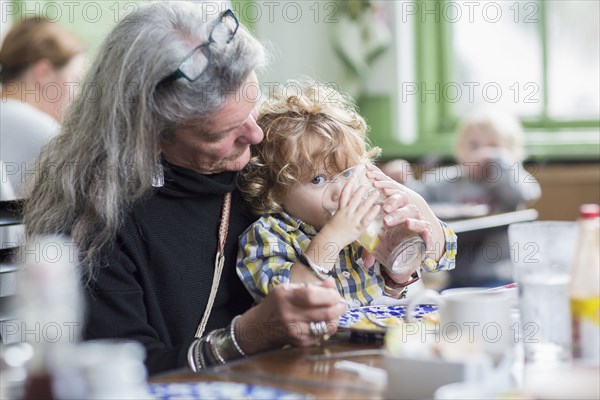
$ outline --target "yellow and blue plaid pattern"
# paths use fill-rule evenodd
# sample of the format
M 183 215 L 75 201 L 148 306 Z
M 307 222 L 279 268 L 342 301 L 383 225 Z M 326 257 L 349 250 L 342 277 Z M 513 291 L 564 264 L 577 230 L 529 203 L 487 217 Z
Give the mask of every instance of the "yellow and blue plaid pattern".
M 237 265 L 237 273 L 255 300 L 259 303 L 274 286 L 290 282 L 290 271 L 293 264 L 299 260 L 298 254 L 303 254 L 317 232 L 313 227 L 284 213 L 263 216 L 246 230 L 240 237 L 240 242 Z M 353 243 L 339 251 L 339 261 L 332 272 L 338 291 L 347 302 L 355 306 L 368 305 L 375 299 L 383 295 L 384 282 L 380 272 L 380 265 L 376 262 L 372 268 L 365 268 L 361 256 L 363 248 Z M 446 243 L 446 251 L 438 263 L 427 256 L 420 267 L 425 272 L 454 269 L 457 244 L 456 234 L 440 220 L 444 232 Z

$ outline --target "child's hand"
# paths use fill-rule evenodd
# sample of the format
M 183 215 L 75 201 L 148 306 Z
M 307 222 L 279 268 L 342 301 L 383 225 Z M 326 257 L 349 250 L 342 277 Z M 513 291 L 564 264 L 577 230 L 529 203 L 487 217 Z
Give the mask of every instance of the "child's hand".
M 380 206 L 375 203 L 379 197 L 379 192 L 370 184 L 365 184 L 358 186 L 355 179 L 351 179 L 344 187 L 341 192 L 338 208 L 331 220 L 322 228 L 321 233 L 324 236 L 330 237 L 342 247 L 347 246 L 358 238 L 375 218 L 380 210 Z
M 500 148 L 496 146 L 482 146 L 473 152 L 473 156 L 474 160 L 483 162 L 490 161 L 496 158 L 500 150 Z
M 510 166 L 515 162 L 512 158 L 511 154 L 504 148 L 492 146 L 480 147 L 473 155 L 474 164 L 468 166 L 473 179 L 480 181 L 482 180 L 497 181 L 499 171 L 505 166 Z

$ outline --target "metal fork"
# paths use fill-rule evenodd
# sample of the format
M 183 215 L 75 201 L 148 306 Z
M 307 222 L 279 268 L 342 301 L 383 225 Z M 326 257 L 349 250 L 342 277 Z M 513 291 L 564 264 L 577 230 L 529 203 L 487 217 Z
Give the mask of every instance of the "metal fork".
M 361 312 L 366 318 L 369 322 L 377 326 L 382 328 L 387 329 L 388 327 L 385 323 L 381 322 L 377 319 L 371 315 L 365 310 L 360 309 Z
M 381 328 L 385 329 L 389 328 L 388 327 L 385 323 L 381 322 L 374 317 L 370 314 L 369 314 L 367 310 L 364 309 L 359 307 L 360 308 L 357 308 L 359 312 L 361 312 L 368 321 L 374 325 Z
M 388 327 L 387 325 L 379 321 L 371 315 L 364 309 L 360 307 L 353 307 L 353 305 L 349 302 L 351 301 L 342 300 L 342 303 L 346 305 L 347 306 L 349 310 L 357 310 L 364 315 L 366 319 L 374 325 L 381 328 L 387 329 Z

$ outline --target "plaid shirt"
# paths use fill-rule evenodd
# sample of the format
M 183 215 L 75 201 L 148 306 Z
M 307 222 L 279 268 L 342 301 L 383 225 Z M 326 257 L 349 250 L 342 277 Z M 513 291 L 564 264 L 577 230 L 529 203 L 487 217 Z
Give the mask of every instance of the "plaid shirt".
M 298 254 L 303 254 L 317 232 L 313 227 L 284 213 L 263 216 L 246 230 L 240 237 L 237 267 L 237 273 L 246 287 L 257 302 L 261 301 L 273 286 L 290 282 L 291 266 L 299 260 Z M 384 295 L 384 282 L 380 272 L 380 265 L 377 261 L 372 268 L 365 268 L 361 256 L 363 248 L 353 243 L 339 251 L 339 261 L 332 271 L 332 276 L 335 280 L 338 291 L 347 302 L 355 306 L 368 305 L 375 299 Z M 457 237 L 447 225 L 440 221 L 446 241 L 446 251 L 438 263 L 427 256 L 422 262 L 421 270 L 427 272 L 454 269 L 457 244 Z

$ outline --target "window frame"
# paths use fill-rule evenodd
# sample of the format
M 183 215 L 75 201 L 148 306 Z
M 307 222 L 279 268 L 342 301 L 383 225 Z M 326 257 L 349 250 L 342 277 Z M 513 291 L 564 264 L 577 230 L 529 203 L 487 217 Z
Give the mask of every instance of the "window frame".
M 416 122 L 418 132 L 417 139 L 411 144 L 402 143 L 398 136 L 392 133 L 398 129 L 385 129 L 376 121 L 387 116 L 395 118 L 402 113 L 402 105 L 400 100 L 396 98 L 387 105 L 383 99 L 370 96 L 362 99 L 359 103 L 372 128 L 371 141 L 384 149 L 384 158 L 404 157 L 410 159 L 416 159 L 433 154 L 448 159 L 452 159 L 453 139 L 458 120 L 453 113 L 453 104 L 441 95 L 439 101 L 431 101 L 432 95 L 426 95 L 424 103 L 420 97 L 417 101 Z M 521 120 L 526 132 L 526 150 L 530 160 L 585 160 L 600 161 L 600 120 L 558 120 L 550 118 L 548 114 L 548 42 L 546 20 L 546 4 L 539 0 L 529 0 L 539 5 L 539 28 L 542 47 L 542 110 L 539 118 Z M 441 17 L 437 23 L 435 18 L 429 17 L 423 21 L 419 18 L 415 18 L 413 29 L 415 46 L 414 57 L 416 83 L 430 90 L 437 84 L 441 87 L 452 80 L 452 27 L 450 22 Z M 416 3 L 420 10 L 433 8 L 432 4 L 437 3 L 435 7 L 441 9 L 451 0 L 417 0 Z M 398 126 L 397 122 L 389 125 Z

